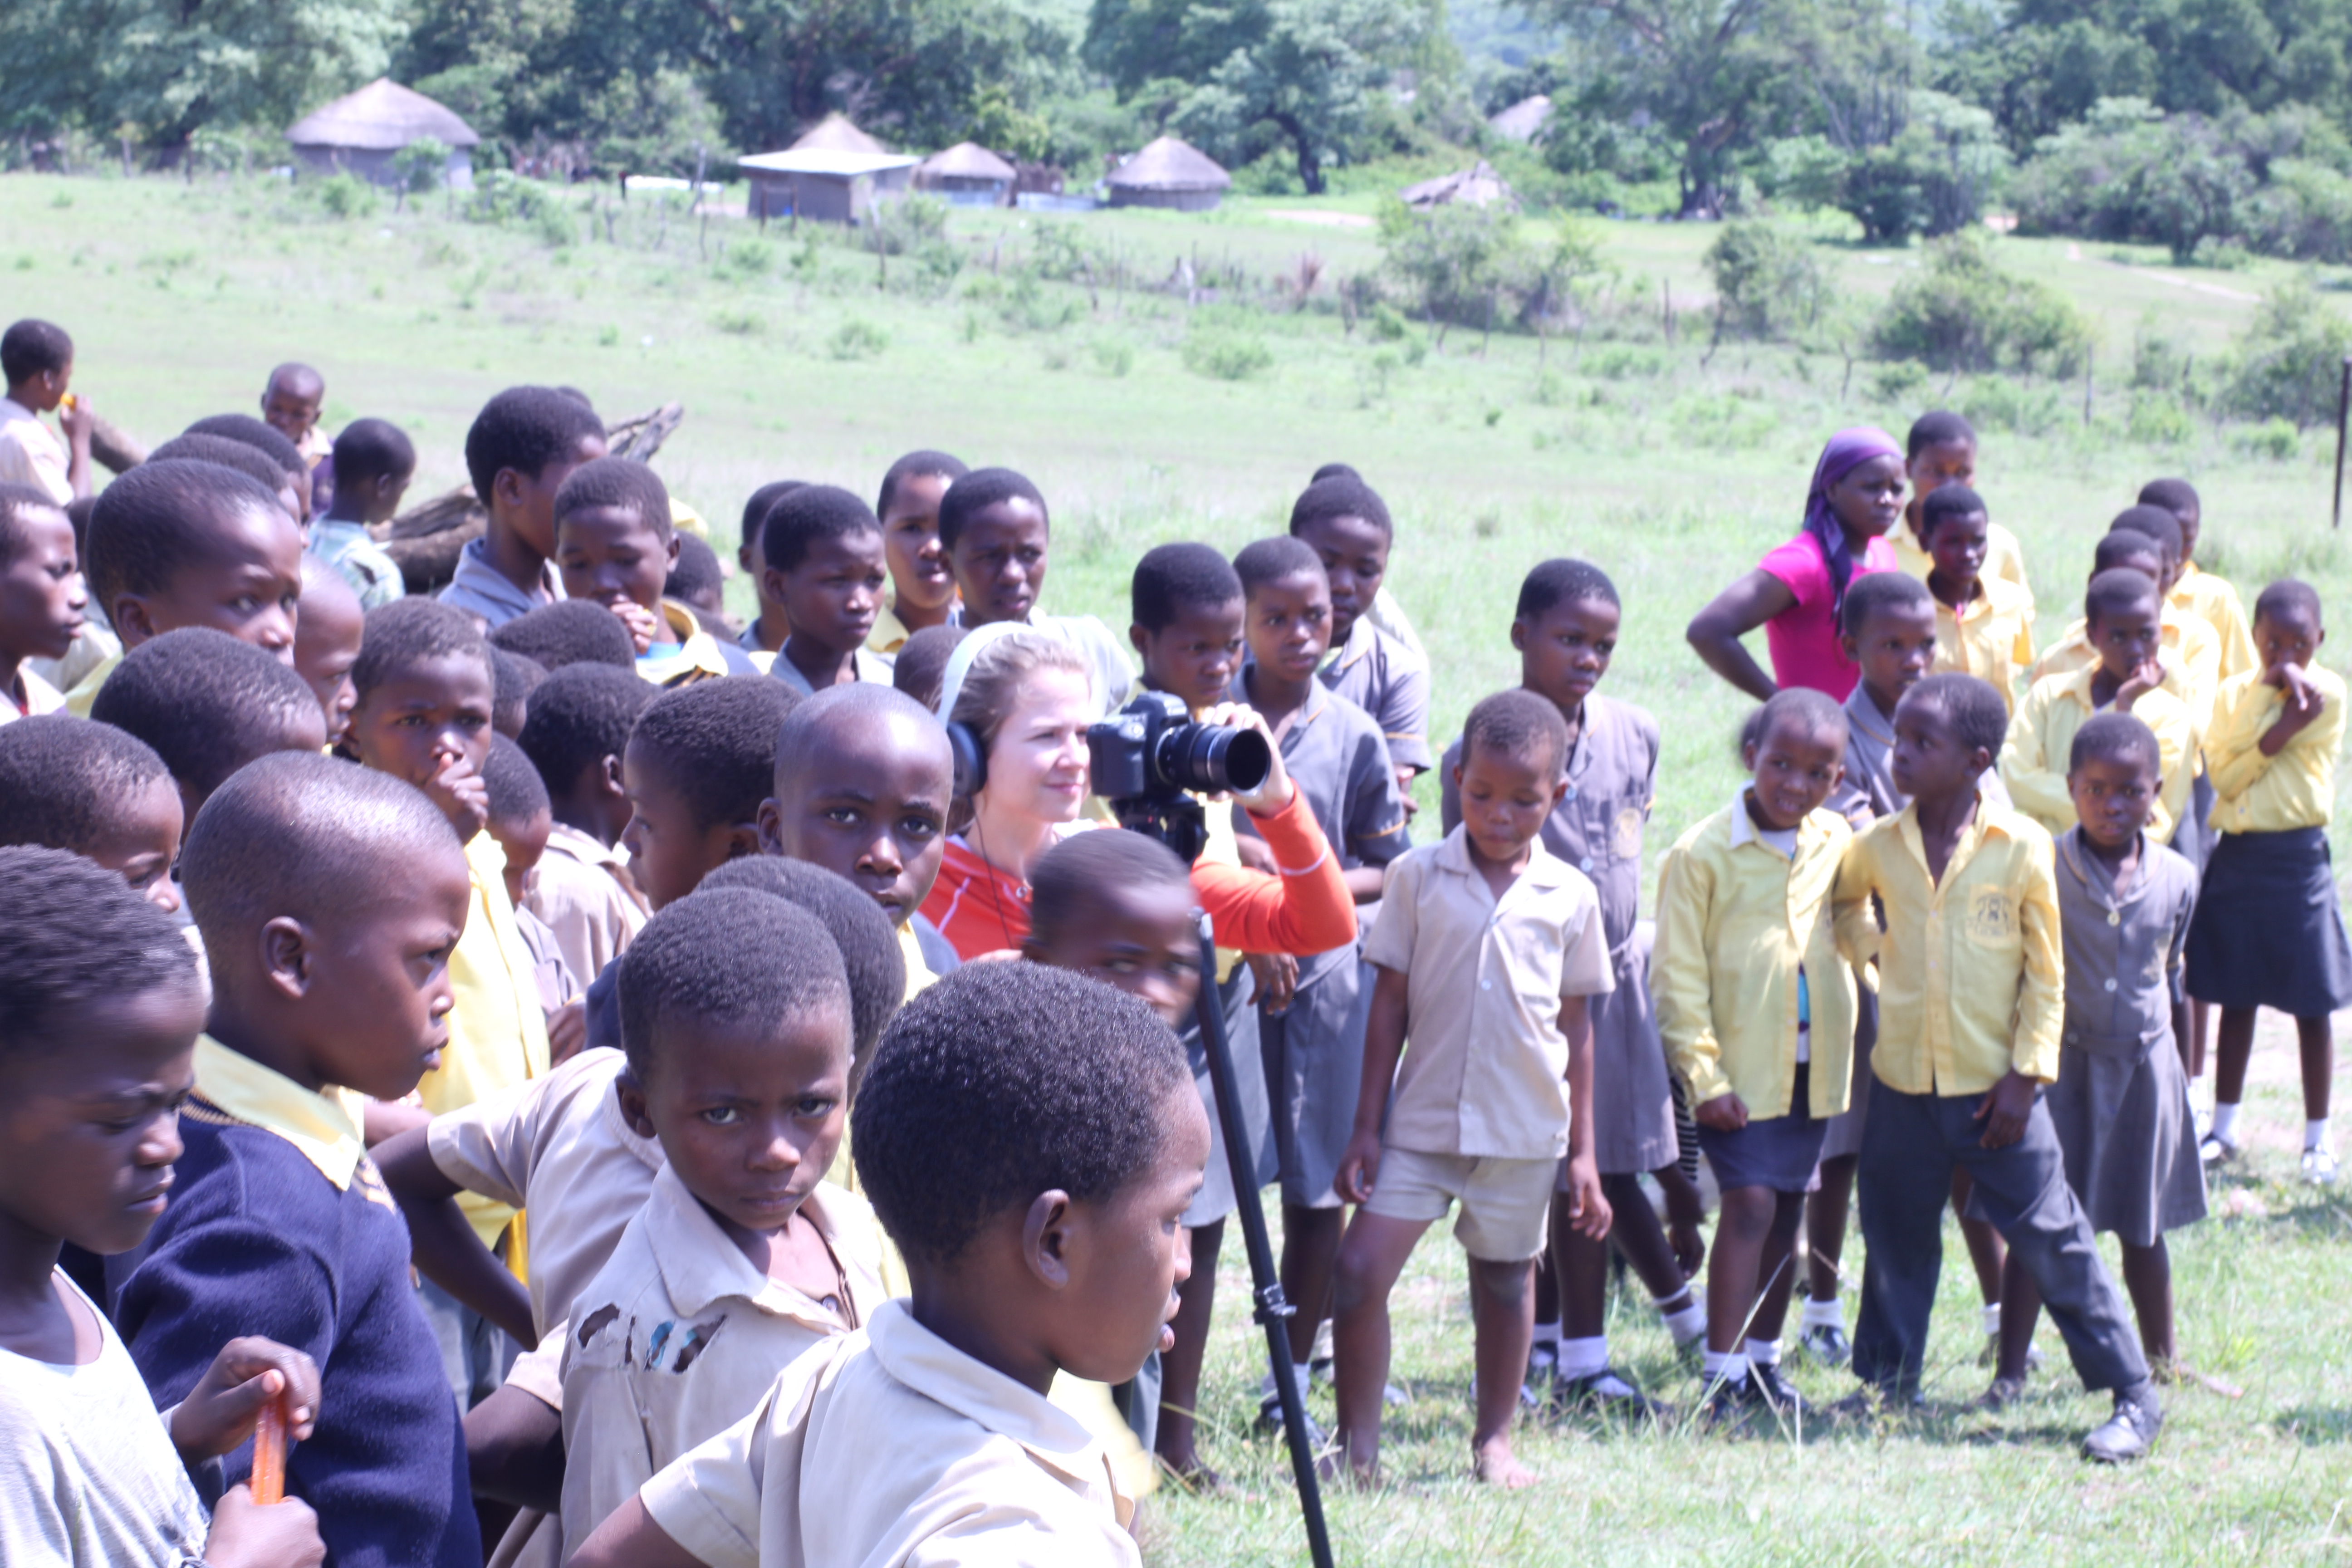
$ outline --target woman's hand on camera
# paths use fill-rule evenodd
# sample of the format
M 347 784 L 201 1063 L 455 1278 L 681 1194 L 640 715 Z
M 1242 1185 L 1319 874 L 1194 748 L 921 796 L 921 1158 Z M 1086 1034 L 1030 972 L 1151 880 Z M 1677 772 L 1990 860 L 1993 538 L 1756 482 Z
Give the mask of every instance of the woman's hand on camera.
M 1232 797 L 1255 816 L 1273 816 L 1287 807 L 1296 792 L 1285 768 L 1280 749 L 1265 720 L 1246 704 L 1226 703 L 1210 707 L 1200 715 L 1200 723 L 1255 730 L 1266 739 L 1272 763 L 1265 779 L 1257 790 L 1246 794 L 1236 791 Z

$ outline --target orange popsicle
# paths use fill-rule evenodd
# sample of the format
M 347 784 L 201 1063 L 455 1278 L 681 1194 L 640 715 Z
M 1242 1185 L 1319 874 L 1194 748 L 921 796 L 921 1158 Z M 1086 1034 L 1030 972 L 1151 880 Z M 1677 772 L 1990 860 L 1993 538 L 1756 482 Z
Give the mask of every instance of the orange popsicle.
M 268 1401 L 261 1410 L 256 1430 L 250 1481 L 251 1495 L 257 1504 L 275 1504 L 282 1500 L 288 1423 L 285 1407 L 286 1394 L 282 1393 Z

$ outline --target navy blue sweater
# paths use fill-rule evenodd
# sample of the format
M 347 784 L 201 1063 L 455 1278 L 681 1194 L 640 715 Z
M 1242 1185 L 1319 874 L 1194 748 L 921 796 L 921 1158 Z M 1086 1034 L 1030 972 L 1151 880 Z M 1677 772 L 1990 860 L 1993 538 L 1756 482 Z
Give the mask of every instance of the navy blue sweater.
M 320 1370 L 322 1391 L 315 1434 L 289 1450 L 286 1489 L 311 1506 L 334 1568 L 478 1568 L 482 1560 L 460 1418 L 435 1340 L 411 1285 L 409 1231 L 371 1163 L 362 1160 L 348 1188 L 340 1191 L 288 1141 L 194 1100 L 181 1121 L 184 1146 L 165 1214 L 153 1230 L 147 1255 L 122 1286 L 116 1314 L 119 1330 L 161 1408 L 184 1399 L 230 1338 L 258 1333 L 310 1353 Z M 250 1445 L 227 1459 L 227 1483 L 243 1480 L 250 1467 Z

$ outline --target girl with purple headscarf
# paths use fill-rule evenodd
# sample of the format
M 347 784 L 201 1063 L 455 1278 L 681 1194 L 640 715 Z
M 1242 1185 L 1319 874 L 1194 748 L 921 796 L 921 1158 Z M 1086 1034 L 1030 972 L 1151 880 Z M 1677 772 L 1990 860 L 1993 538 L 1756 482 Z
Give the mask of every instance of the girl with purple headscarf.
M 1847 586 L 1860 574 L 1897 569 L 1896 555 L 1885 536 L 1900 519 L 1906 483 L 1905 451 L 1900 442 L 1874 426 L 1839 430 L 1825 445 L 1812 475 L 1802 527 L 1794 538 L 1767 553 L 1758 566 L 1725 590 L 1688 625 L 1687 639 L 1710 668 L 1739 689 L 1765 700 L 1782 686 L 1811 687 L 1843 701 L 1859 679 L 1859 669 L 1843 650 L 1838 623 Z M 1768 678 L 1740 640 L 1760 625 L 1765 630 L 1773 675 Z

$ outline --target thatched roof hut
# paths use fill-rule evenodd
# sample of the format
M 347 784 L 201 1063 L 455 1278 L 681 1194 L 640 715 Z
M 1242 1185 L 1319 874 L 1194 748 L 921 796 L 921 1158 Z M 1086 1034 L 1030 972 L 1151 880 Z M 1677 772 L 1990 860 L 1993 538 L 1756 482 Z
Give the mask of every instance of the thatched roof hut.
M 754 218 L 791 217 L 854 224 L 881 201 L 904 196 L 917 158 L 893 153 L 836 111 L 817 123 L 782 152 L 752 154 L 738 161 L 749 186 L 748 213 Z
M 1140 205 L 1198 211 L 1214 209 L 1233 182 L 1226 171 L 1205 154 L 1174 136 L 1162 136 L 1146 146 L 1107 176 L 1112 206 Z
M 788 150 L 795 152 L 820 150 L 850 153 L 888 154 L 890 150 L 881 142 L 858 128 L 844 114 L 836 111 L 829 114 L 795 141 Z
M 1419 210 L 1451 205 L 1483 206 L 1499 203 L 1516 211 L 1518 202 L 1508 184 L 1484 160 L 1478 160 L 1470 169 L 1459 171 L 1407 187 L 1399 195 L 1407 206 Z
M 414 142 L 430 138 L 451 149 L 446 181 L 459 189 L 471 186 L 471 162 L 467 151 L 479 143 L 479 135 L 448 108 L 386 78 L 324 105 L 296 122 L 285 135 L 305 167 L 324 175 L 345 171 L 383 185 L 398 183 L 392 163 L 395 154 Z
M 936 193 L 958 205 L 1002 205 L 1010 204 L 1019 174 L 1015 166 L 975 142 L 966 142 L 930 155 L 915 167 L 911 181 L 917 189 Z

